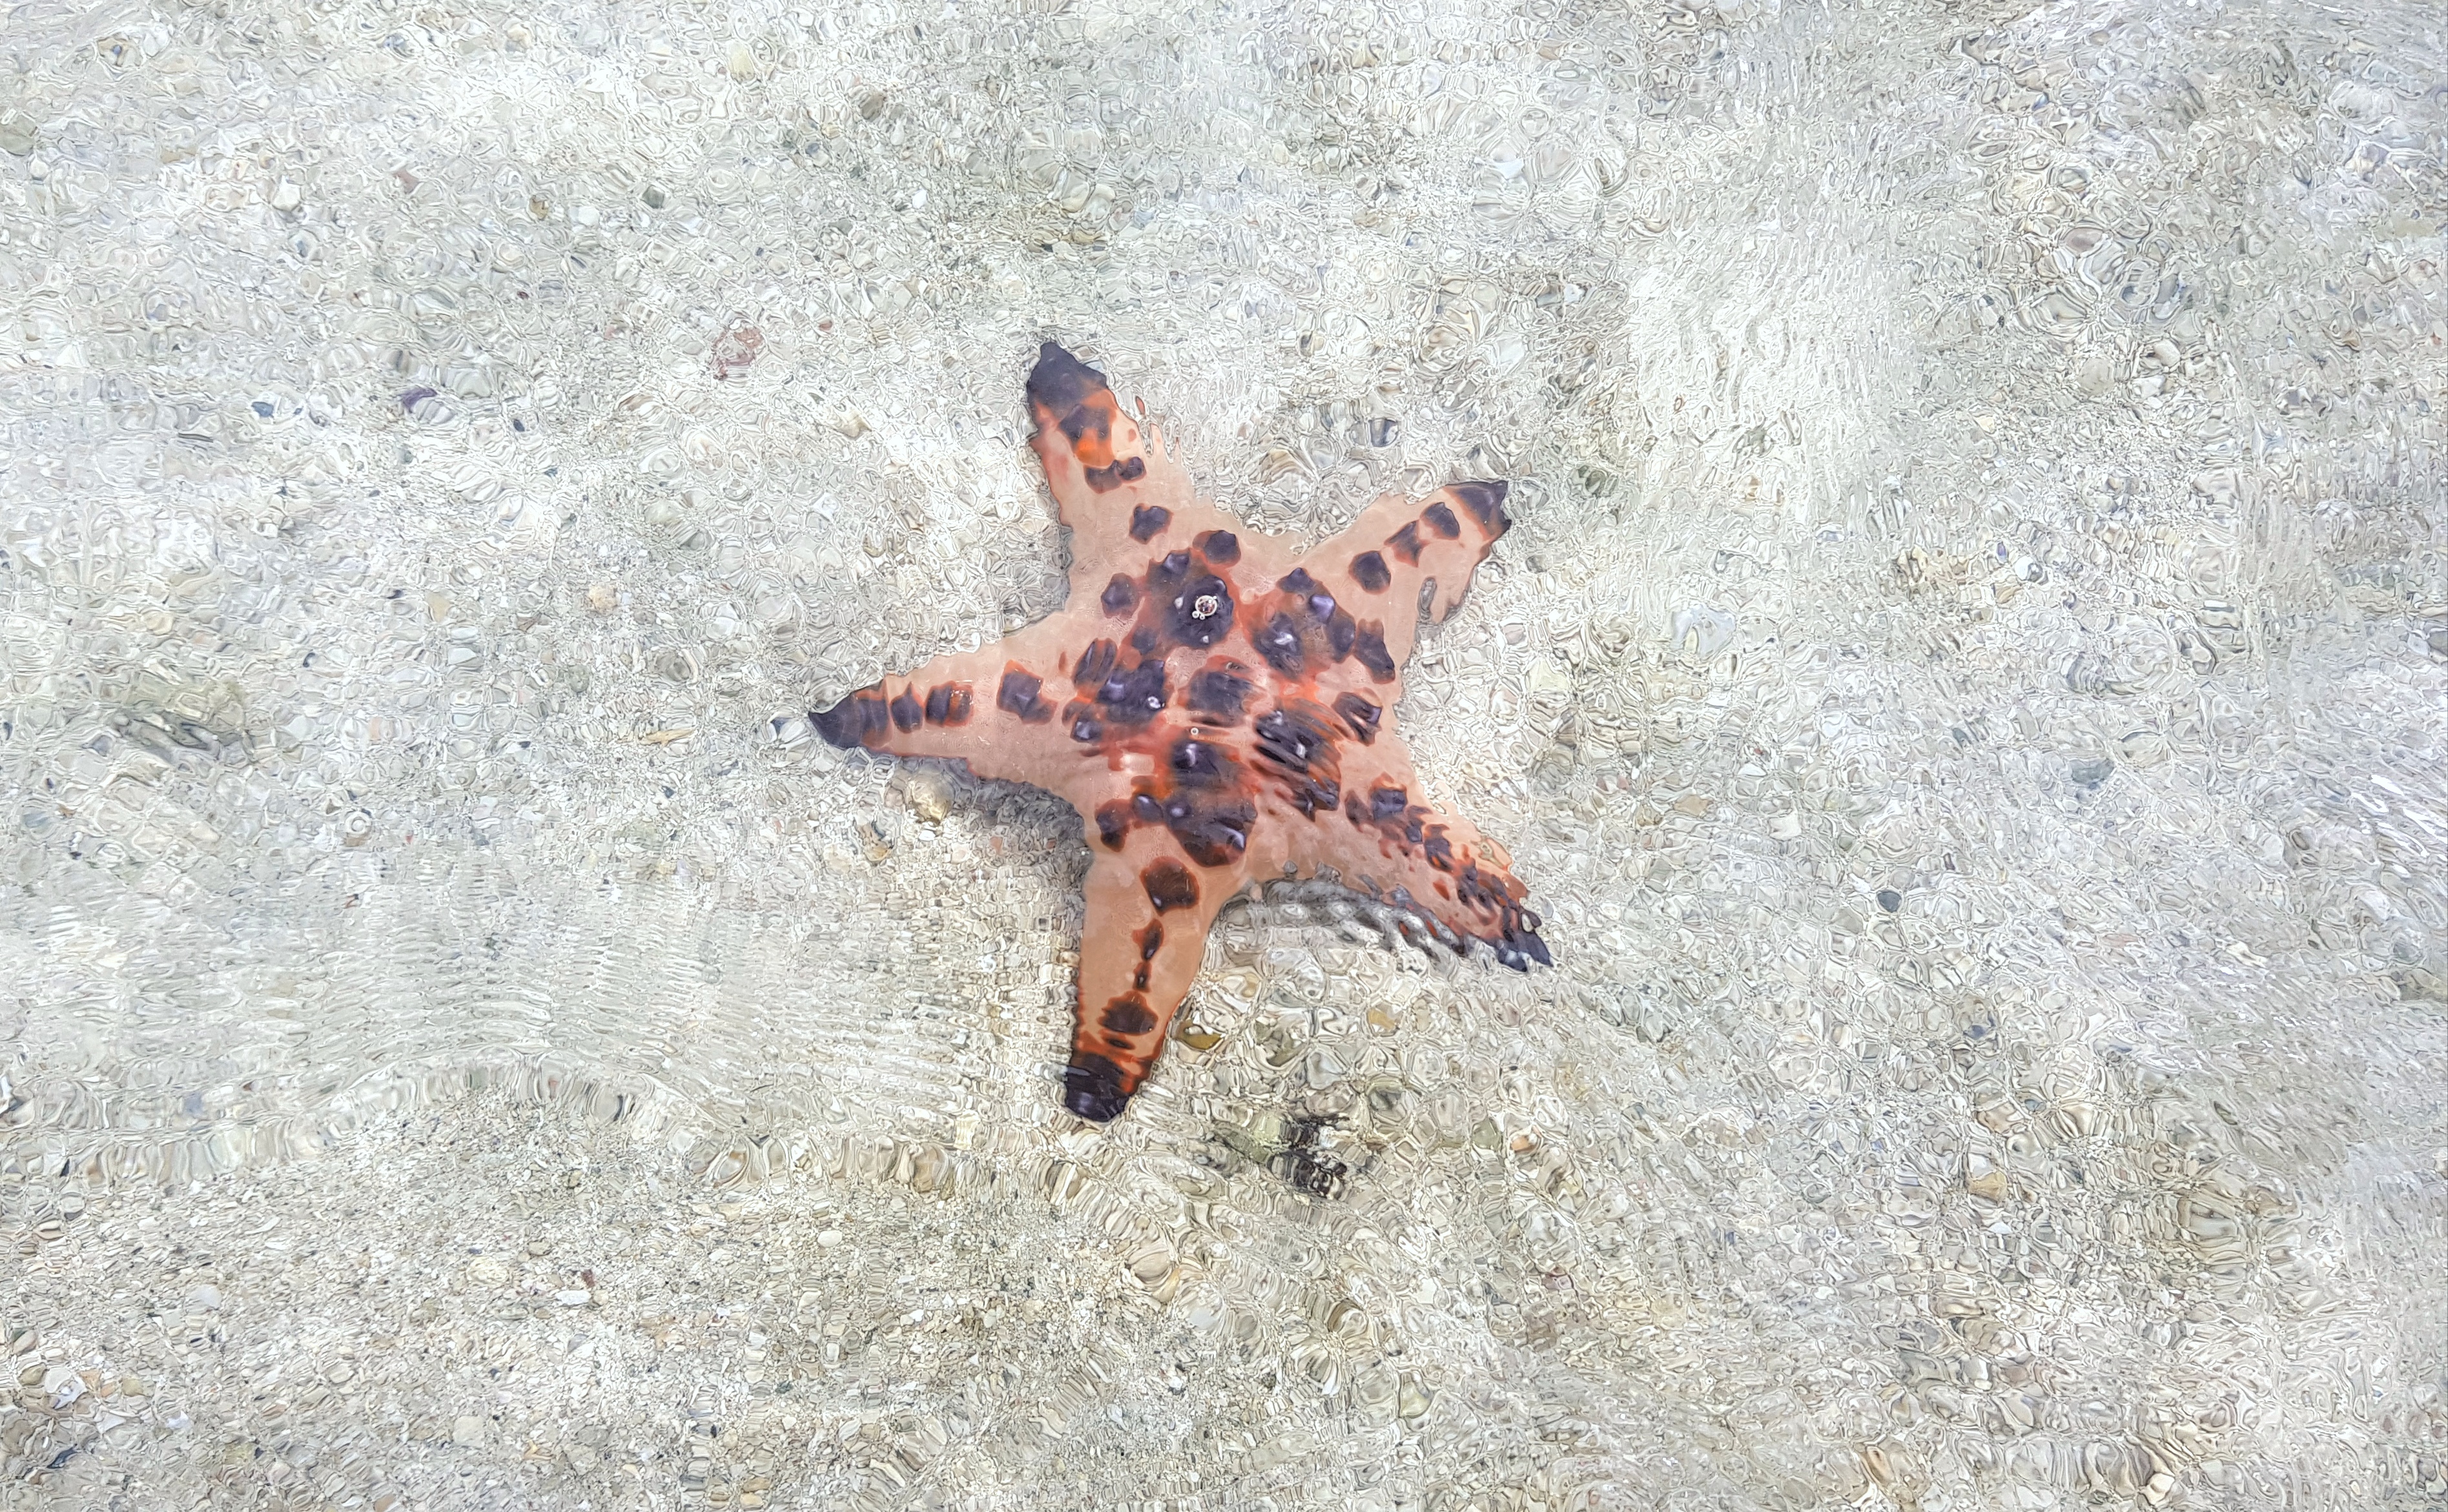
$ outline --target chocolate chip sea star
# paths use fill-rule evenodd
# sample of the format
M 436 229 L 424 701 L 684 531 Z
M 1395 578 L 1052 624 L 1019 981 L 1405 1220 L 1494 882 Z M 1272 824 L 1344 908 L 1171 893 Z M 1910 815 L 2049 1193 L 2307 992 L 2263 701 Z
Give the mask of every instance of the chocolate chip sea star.
M 1119 407 L 1103 375 L 1048 341 L 1026 382 L 1037 450 L 1073 542 L 1067 606 L 1004 641 L 870 685 L 811 717 L 832 746 L 964 761 L 979 775 L 1031 784 L 1065 797 L 1082 815 L 1092 855 L 1064 1105 L 1091 1121 L 1117 1118 L 1150 1073 L 1168 1025 L 1196 975 L 1208 928 L 1223 905 L 1253 881 L 1325 873 L 1414 917 L 1449 947 L 1479 939 L 1516 970 L 1551 960 L 1503 852 L 1464 819 L 1425 804 L 1393 717 L 1425 585 L 1434 579 L 1433 618 L 1443 621 L 1508 522 L 1504 482 L 1455 483 L 1424 502 L 1384 497 L 1341 534 L 1300 555 L 1193 499 L 1186 471 Z

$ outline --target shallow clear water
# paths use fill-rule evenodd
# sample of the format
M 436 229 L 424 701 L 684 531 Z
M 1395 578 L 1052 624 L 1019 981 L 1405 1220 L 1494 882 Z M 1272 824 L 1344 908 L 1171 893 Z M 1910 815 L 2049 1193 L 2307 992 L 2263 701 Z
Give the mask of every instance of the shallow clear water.
M 0 1505 L 2416 1507 L 2448 1494 L 2448 1196 L 2443 382 L 2448 382 L 2442 44 L 2429 9 L 2217 6 L 759 7 L 16 6 L 0 29 L 0 759 L 12 811 L 0 852 Z M 1512 851 L 1559 957 L 1527 978 L 1396 945 L 1338 893 L 1297 890 L 1229 909 L 1155 1089 L 1102 1133 L 1058 1111 L 1084 848 L 1055 799 L 823 748 L 802 711 L 1060 606 L 1063 540 L 1027 450 L 1020 379 L 1050 335 L 1143 399 L 1208 492 L 1256 528 L 1320 538 L 1382 491 L 1505 475 L 1518 525 L 1415 660 L 1403 718 L 1427 783 Z

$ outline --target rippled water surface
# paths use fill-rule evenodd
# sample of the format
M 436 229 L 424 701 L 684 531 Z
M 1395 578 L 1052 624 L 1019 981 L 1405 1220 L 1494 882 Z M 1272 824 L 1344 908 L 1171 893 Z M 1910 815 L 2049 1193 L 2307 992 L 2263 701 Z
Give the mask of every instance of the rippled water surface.
M 0 11 L 0 1507 L 2417 1508 L 2448 1498 L 2448 723 L 2441 405 L 2448 402 L 2448 60 L 2433 8 L 2139 4 L 908 5 L 30 4 Z M 1427 785 L 1512 852 L 1558 959 L 1527 977 L 1400 945 L 1340 893 L 1293 889 L 1229 908 L 1154 1089 L 1101 1132 L 1059 1111 L 1086 851 L 1058 800 L 812 741 L 805 710 L 1060 608 L 1065 544 L 1025 439 L 1021 378 L 1048 336 L 1105 369 L 1250 528 L 1321 539 L 1382 492 L 1506 476 L 1516 526 L 1414 660 L 1402 718 Z

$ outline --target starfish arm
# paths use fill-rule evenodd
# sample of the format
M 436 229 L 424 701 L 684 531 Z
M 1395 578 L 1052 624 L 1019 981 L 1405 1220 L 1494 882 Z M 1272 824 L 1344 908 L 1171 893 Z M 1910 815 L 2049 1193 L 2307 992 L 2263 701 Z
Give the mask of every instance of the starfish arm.
M 1025 388 L 1036 431 L 1030 439 L 1072 537 L 1071 607 L 1100 602 L 1111 613 L 1151 559 L 1193 545 L 1212 531 L 1231 532 L 1231 521 L 1195 498 L 1187 472 L 1154 434 L 1122 407 L 1100 372 L 1087 367 L 1059 345 L 1046 342 Z
M 1408 657 L 1415 638 L 1421 593 L 1431 579 L 1437 586 L 1429 616 L 1440 622 L 1460 602 L 1477 567 L 1511 524 L 1502 507 L 1509 485 L 1494 480 L 1456 483 L 1420 503 L 1394 494 L 1377 499 L 1347 530 L 1310 550 L 1301 565 L 1359 620 L 1363 662 L 1377 681 L 1390 683 Z
M 809 716 L 819 736 L 837 748 L 862 747 L 878 753 L 964 760 L 980 776 L 1028 783 L 1067 795 L 1095 748 L 1075 739 L 1076 718 L 1064 718 L 1074 702 L 1071 636 L 1066 621 L 1057 617 L 973 651 L 945 655 L 902 677 L 887 678 Z
M 1391 741 L 1365 754 L 1346 753 L 1340 814 L 1323 814 L 1293 850 L 1292 864 L 1302 875 L 1330 865 L 1347 885 L 1432 921 L 1448 946 L 1464 936 L 1489 944 L 1501 964 L 1525 971 L 1530 961 L 1551 965 L 1550 951 L 1538 932 L 1541 919 L 1522 905 L 1528 890 L 1510 873 L 1510 857 L 1465 818 L 1427 804 L 1406 756 Z
M 1162 1047 L 1165 1032 L 1200 968 L 1208 928 L 1225 902 L 1239 890 L 1247 875 L 1238 865 L 1206 868 L 1191 865 L 1158 833 L 1143 831 L 1128 835 L 1119 850 L 1112 849 L 1091 822 L 1089 842 L 1095 856 L 1085 885 L 1086 911 L 1075 1003 L 1075 1035 L 1065 1077 L 1065 1106 L 1081 1118 L 1102 1123 L 1119 1115 L 1149 1074 Z

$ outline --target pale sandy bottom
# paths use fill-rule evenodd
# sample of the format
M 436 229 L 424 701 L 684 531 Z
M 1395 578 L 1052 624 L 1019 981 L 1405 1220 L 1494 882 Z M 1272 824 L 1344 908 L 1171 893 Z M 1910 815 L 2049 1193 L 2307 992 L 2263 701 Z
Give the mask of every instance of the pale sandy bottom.
M 0 1507 L 412 1507 L 2424 1508 L 2448 1497 L 2448 1010 L 2442 408 L 2448 401 L 2448 98 L 2434 7 L 2197 6 L 1033 6 L 34 4 L 0 18 Z M 1230 909 L 1154 1090 L 1102 1133 L 1058 1113 L 1083 846 L 1051 799 L 827 751 L 796 716 L 848 689 L 1055 608 L 1063 544 L 1023 441 L 1019 381 L 1047 335 L 1106 368 L 1250 526 L 1316 538 L 1381 490 L 1509 476 L 1518 526 L 1415 663 L 1403 718 L 1429 786 L 1511 849 L 1558 958 L 1531 976 L 1419 953 L 1316 890 Z

